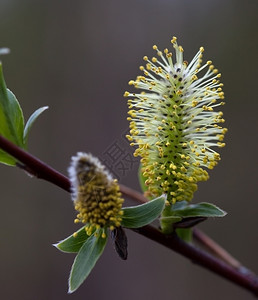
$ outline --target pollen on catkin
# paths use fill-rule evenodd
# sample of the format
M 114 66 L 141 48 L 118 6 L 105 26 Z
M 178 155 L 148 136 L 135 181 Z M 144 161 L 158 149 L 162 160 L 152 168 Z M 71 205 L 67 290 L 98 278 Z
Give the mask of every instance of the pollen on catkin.
M 121 208 L 124 200 L 121 197 L 120 189 L 116 179 L 113 179 L 110 173 L 105 168 L 98 159 L 90 154 L 78 152 L 76 156 L 72 157 L 71 165 L 68 170 L 69 175 L 72 187 L 72 198 L 75 208 L 78 212 L 75 223 L 81 222 L 87 225 L 85 228 L 88 235 L 91 235 L 95 229 L 106 228 L 113 229 L 120 226 L 123 212 Z M 104 238 L 104 230 L 102 236 Z
M 210 60 L 202 65 L 203 47 L 201 47 L 190 63 L 183 60 L 183 48 L 177 44 L 177 38 L 173 37 L 171 41 L 176 56 L 166 48 L 162 53 L 155 44 L 153 48 L 157 53 L 157 57 L 148 58 L 144 56 L 145 66 L 139 66 L 144 75 L 137 76 L 136 80 L 130 80 L 128 84 L 142 91 L 137 93 L 125 91 L 124 97 L 129 97 L 128 104 L 129 109 L 130 133 L 127 138 L 136 148 L 134 155 L 142 157 L 141 161 L 143 175 L 146 179 L 145 183 L 148 187 L 148 196 L 158 196 L 165 193 L 170 204 L 183 200 L 190 201 L 197 188 L 197 182 L 206 180 L 210 177 L 204 168 L 211 169 L 220 161 L 220 156 L 212 147 L 222 147 L 226 144 L 222 142 L 227 129 L 221 126 L 224 121 L 222 112 L 215 109 L 224 104 L 224 95 L 220 81 L 221 75 Z

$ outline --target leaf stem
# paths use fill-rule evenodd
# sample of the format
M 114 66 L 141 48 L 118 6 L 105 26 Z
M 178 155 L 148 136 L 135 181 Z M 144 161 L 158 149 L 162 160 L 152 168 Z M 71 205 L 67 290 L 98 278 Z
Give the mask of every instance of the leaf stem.
M 218 259 L 211 255 L 179 239 L 175 234 L 169 235 L 165 235 L 155 228 L 149 225 L 136 229 L 132 230 L 152 240 L 157 242 L 178 253 L 188 258 L 203 267 L 254 293 L 258 298 L 258 276 L 250 272 L 245 273 L 240 270 L 235 268 L 231 265 L 227 264 L 223 261 Z M 17 166 L 36 177 L 50 182 L 69 192 L 70 192 L 70 183 L 68 178 L 27 152 L 21 149 L 0 135 L 0 148 L 18 160 Z M 139 193 L 123 185 L 120 185 L 121 191 L 123 195 L 142 203 L 146 202 L 145 197 Z

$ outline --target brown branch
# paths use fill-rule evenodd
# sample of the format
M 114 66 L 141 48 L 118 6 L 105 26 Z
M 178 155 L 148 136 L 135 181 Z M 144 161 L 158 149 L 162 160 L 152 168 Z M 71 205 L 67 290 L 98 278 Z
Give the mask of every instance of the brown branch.
M 17 163 L 17 166 L 23 169 L 30 174 L 36 177 L 50 182 L 69 192 L 70 192 L 70 184 L 69 179 L 37 158 L 25 151 L 15 145 L 0 135 L 0 148 L 18 160 L 21 163 Z
M 190 259 L 194 263 L 198 264 L 203 267 L 233 282 L 238 285 L 243 287 L 252 292 L 258 297 L 258 277 L 250 272 L 245 273 L 235 269 L 231 266 L 209 254 L 185 242 L 178 238 L 176 234 L 166 236 L 161 232 L 155 228 L 149 225 L 138 229 L 134 229 L 134 231 L 139 233 L 152 240 Z
M 166 236 L 157 229 L 149 225 L 135 230 L 138 233 L 169 248 L 178 253 L 190 259 L 194 262 L 244 288 L 254 293 L 258 298 L 258 277 L 252 273 L 245 274 L 222 261 L 199 249 L 181 240 L 175 235 Z M 20 162 L 16 165 L 35 176 L 48 181 L 56 185 L 69 192 L 70 192 L 70 184 L 69 179 L 30 154 L 19 148 L 4 138 L 0 136 L 0 148 L 15 158 Z M 141 202 L 145 202 L 145 198 L 140 194 L 122 185 L 121 186 L 121 190 L 124 195 Z

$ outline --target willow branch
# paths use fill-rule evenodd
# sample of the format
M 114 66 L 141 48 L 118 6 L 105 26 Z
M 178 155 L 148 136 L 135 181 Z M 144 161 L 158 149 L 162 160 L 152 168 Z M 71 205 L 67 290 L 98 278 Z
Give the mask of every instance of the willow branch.
M 244 274 L 244 273 L 209 254 L 181 240 L 175 235 L 171 235 L 167 236 L 163 234 L 157 229 L 149 225 L 138 229 L 134 229 L 134 231 L 184 256 L 203 267 L 211 271 L 252 292 L 258 297 L 258 277 L 251 273 Z M 39 178 L 50 182 L 69 192 L 71 187 L 68 178 L 38 159 L 15 145 L 4 138 L 0 136 L 0 148 L 15 158 L 20 162 L 17 165 L 29 173 Z M 144 203 L 146 200 L 142 195 L 121 184 L 121 191 L 124 195 L 139 201 Z
M 188 258 L 193 262 L 231 281 L 238 285 L 243 287 L 252 292 L 258 297 L 258 277 L 255 275 L 249 272 L 245 274 L 235 269 L 231 266 L 209 254 L 189 244 L 178 238 L 176 234 L 166 236 L 161 232 L 155 228 L 151 226 L 146 226 L 138 229 L 134 229 L 134 231 L 139 233 L 152 240 L 159 243 L 172 250 Z
M 70 183 L 68 178 L 35 157 L 27 152 L 18 147 L 0 135 L 0 148 L 18 160 L 21 163 L 17 163 L 17 166 L 23 169 L 30 174 L 40 179 L 42 179 L 52 183 L 69 192 L 70 192 Z

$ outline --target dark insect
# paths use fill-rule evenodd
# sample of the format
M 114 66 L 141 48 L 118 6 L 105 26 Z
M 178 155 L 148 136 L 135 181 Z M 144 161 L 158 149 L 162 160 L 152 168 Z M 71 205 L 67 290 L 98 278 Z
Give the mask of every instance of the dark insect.
M 126 260 L 128 255 L 127 246 L 127 237 L 123 228 L 122 227 L 118 227 L 111 231 L 111 236 L 114 246 L 115 249 L 117 253 L 121 259 Z

